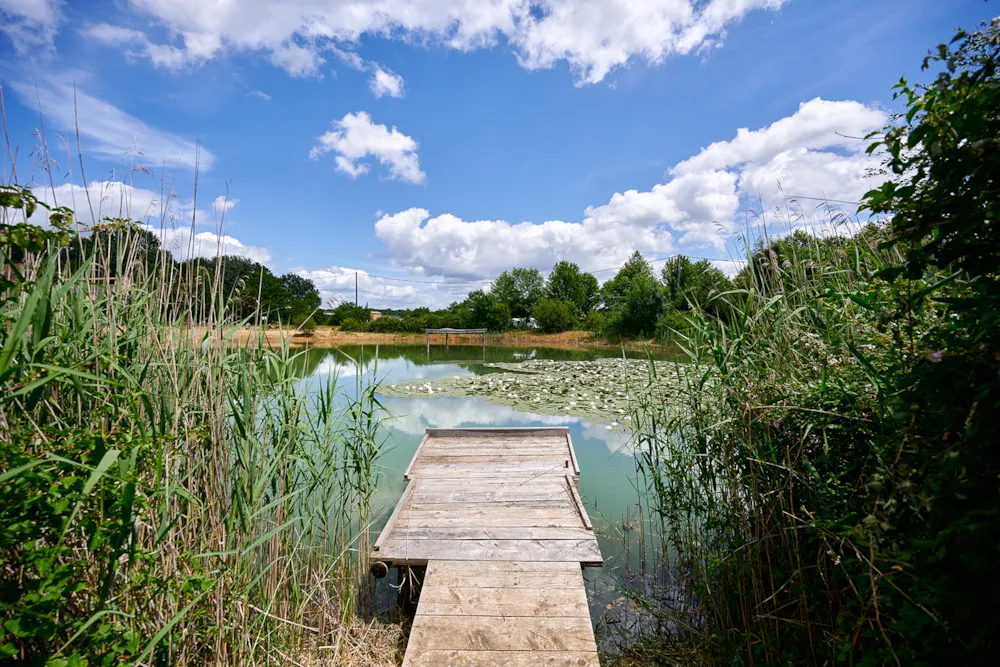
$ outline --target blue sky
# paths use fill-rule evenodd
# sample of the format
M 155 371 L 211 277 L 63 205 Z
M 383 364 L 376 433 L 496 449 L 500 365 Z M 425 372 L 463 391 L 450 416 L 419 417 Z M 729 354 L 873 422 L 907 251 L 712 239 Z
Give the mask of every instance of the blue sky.
M 294 270 L 314 279 L 326 298 L 353 298 L 355 270 L 361 274 L 362 299 L 377 307 L 444 305 L 513 264 L 547 269 L 563 258 L 595 271 L 619 266 L 635 248 L 652 258 L 678 253 L 723 259 L 739 255 L 734 238 L 761 209 L 770 213 L 788 195 L 855 201 L 877 181 L 858 137 L 881 126 L 895 109 L 890 88 L 903 75 L 920 79 L 919 63 L 929 48 L 997 13 L 995 4 L 976 0 L 586 0 L 301 0 L 118 0 L 114 2 L 0 0 L 0 78 L 18 178 L 49 200 L 75 205 L 82 220 L 125 212 L 149 224 L 180 257 L 188 252 L 193 214 L 196 253 L 213 255 L 218 247 L 266 262 L 277 274 Z M 811 199 L 792 203 L 792 224 L 829 232 Z M 38 165 L 39 101 L 55 185 Z M 75 124 L 79 124 L 89 195 L 85 192 L 76 153 Z M 4 179 L 12 179 L 9 152 L 4 150 Z

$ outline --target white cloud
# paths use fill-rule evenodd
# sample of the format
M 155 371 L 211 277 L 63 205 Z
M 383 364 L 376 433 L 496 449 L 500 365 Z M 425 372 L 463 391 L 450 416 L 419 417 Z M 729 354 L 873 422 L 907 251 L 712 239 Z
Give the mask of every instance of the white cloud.
M 313 270 L 298 269 L 293 272 L 313 281 L 320 293 L 324 306 L 332 301 L 338 302 L 343 301 L 353 302 L 355 298 L 355 279 L 356 273 L 360 303 L 367 303 L 373 307 L 415 307 L 426 302 L 423 295 L 411 284 L 392 281 L 369 275 L 367 271 L 345 267 L 332 266 L 332 267 Z
M 130 58 L 148 58 L 154 66 L 174 70 L 199 63 L 212 56 L 214 52 L 203 49 L 186 49 L 167 44 L 159 44 L 151 42 L 144 32 L 133 29 L 102 23 L 87 27 L 82 33 L 109 46 L 121 46 Z
M 383 217 L 376 223 L 376 234 L 385 246 L 387 255 L 396 265 L 422 275 L 472 279 L 493 277 L 510 266 L 535 266 L 546 270 L 559 260 L 575 261 L 588 271 L 616 266 L 625 261 L 635 247 L 648 252 L 668 252 L 673 248 L 670 233 L 659 226 L 642 227 L 637 225 L 587 218 L 582 224 L 555 220 L 537 224 L 523 222 L 514 224 L 500 220 L 465 221 L 448 213 L 432 217 L 426 209 L 413 208 Z
M 248 95 L 259 99 L 265 102 L 269 102 L 273 99 L 270 95 L 262 91 L 256 90 L 251 90 Z
M 219 217 L 230 210 L 237 205 L 240 199 L 230 198 L 221 194 L 213 201 L 213 209 Z
M 70 134 L 75 133 L 78 122 L 80 133 L 85 140 L 83 147 L 85 154 L 95 154 L 117 161 L 135 162 L 155 168 L 166 167 L 194 168 L 197 160 L 199 170 L 210 171 L 216 159 L 210 151 L 174 134 L 152 127 L 135 117 L 77 87 L 70 76 L 51 76 L 32 82 L 15 80 L 11 85 L 27 107 L 36 108 L 39 102 L 47 123 L 51 122 L 57 129 Z
M 818 150 L 839 148 L 856 152 L 863 142 L 858 139 L 887 122 L 883 112 L 855 101 L 830 101 L 817 98 L 801 104 L 793 115 L 783 118 L 764 128 L 752 131 L 741 127 L 733 140 L 716 142 L 703 149 L 695 156 L 676 165 L 671 172 L 677 174 L 694 173 L 731 167 L 746 163 L 765 164 L 783 152 L 792 149 Z
M 0 31 L 8 36 L 19 55 L 25 55 L 36 49 L 51 50 L 61 16 L 61 0 L 0 0 Z
M 373 74 L 370 80 L 369 87 L 373 95 L 377 98 L 387 95 L 396 98 L 400 98 L 404 96 L 404 85 L 403 78 L 400 76 L 385 70 L 380 66 L 376 66 Z
M 318 137 L 318 144 L 311 149 L 309 158 L 316 159 L 330 152 L 335 153 L 336 169 L 354 178 L 368 171 L 368 166 L 358 161 L 370 156 L 377 158 L 381 164 L 389 168 L 391 178 L 413 183 L 422 183 L 427 175 L 420 170 L 417 152 L 418 144 L 414 139 L 400 132 L 393 126 L 390 130 L 386 125 L 374 124 L 368 112 L 347 113 L 342 119 L 333 122 L 333 129 Z
M 68 206 L 73 209 L 79 222 L 88 228 L 108 218 L 129 218 L 139 223 L 160 237 L 162 246 L 172 252 L 176 259 L 183 260 L 192 257 L 215 257 L 217 253 L 243 256 L 266 265 L 271 257 L 268 248 L 247 244 L 234 237 L 209 231 L 196 231 L 192 234 L 191 225 L 193 216 L 198 226 L 208 223 L 220 224 L 223 210 L 231 210 L 239 201 L 219 196 L 213 202 L 213 213 L 200 209 L 196 212 L 192 201 L 179 198 L 175 193 L 154 191 L 113 181 L 90 182 L 87 188 L 73 184 L 64 184 L 52 189 L 38 189 L 34 193 L 39 199 L 53 205 Z M 44 212 L 40 208 L 29 221 L 36 224 L 45 224 Z
M 245 244 L 238 239 L 228 235 L 219 235 L 207 231 L 197 232 L 192 236 L 190 227 L 170 227 L 162 228 L 155 225 L 146 225 L 147 229 L 160 237 L 162 247 L 169 250 L 179 260 L 195 257 L 215 258 L 220 255 L 234 255 L 244 257 L 265 265 L 269 264 L 271 255 L 267 248 Z
M 769 208 L 781 204 L 787 195 L 856 201 L 879 181 L 866 174 L 880 159 L 864 153 L 865 141 L 858 139 L 887 122 L 884 112 L 853 101 L 834 102 L 817 99 L 804 103 L 793 114 L 759 130 L 740 129 L 732 140 L 716 142 L 669 170 L 667 180 L 645 191 L 631 190 L 614 194 L 606 204 L 586 208 L 582 222 L 553 221 L 512 223 L 496 220 L 466 221 L 450 214 L 432 215 L 425 209 L 413 208 L 380 217 L 374 229 L 385 247 L 387 256 L 395 265 L 423 275 L 462 278 L 489 278 L 512 266 L 534 266 L 546 271 L 558 260 L 574 261 L 587 271 L 619 266 L 635 248 L 644 253 L 661 255 L 681 248 L 688 253 L 703 247 L 718 256 L 725 248 L 727 235 L 738 226 L 741 205 Z M 814 224 L 800 219 L 795 225 Z
M 338 45 L 357 43 L 363 35 L 437 44 L 464 51 L 493 46 L 504 38 L 524 68 L 548 68 L 565 61 L 575 72 L 580 83 L 598 83 L 615 67 L 624 66 L 636 58 L 656 65 L 673 54 L 685 54 L 715 46 L 722 38 L 727 26 L 754 10 L 780 8 L 787 0 L 480 0 L 295 0 L 244 0 L 240 2 L 206 2 L 202 0 L 129 0 L 132 7 L 178 38 L 189 60 L 212 57 L 224 49 L 267 52 L 275 64 L 296 75 L 316 73 L 323 62 L 322 51 Z

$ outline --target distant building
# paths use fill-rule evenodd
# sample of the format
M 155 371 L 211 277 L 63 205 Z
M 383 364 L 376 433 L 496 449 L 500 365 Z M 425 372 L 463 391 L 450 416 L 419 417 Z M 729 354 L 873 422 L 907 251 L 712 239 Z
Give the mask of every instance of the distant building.
M 377 311 L 370 311 L 370 320 L 373 321 L 378 319 L 382 317 L 382 313 Z
M 532 316 L 527 318 L 511 318 L 511 327 L 517 329 L 536 329 L 540 328 L 536 320 Z

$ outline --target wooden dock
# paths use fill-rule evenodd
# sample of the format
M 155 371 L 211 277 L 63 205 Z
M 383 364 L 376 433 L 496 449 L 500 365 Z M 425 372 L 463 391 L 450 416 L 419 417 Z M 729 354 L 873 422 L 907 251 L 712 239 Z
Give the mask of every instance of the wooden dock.
M 602 556 L 589 518 L 578 493 L 579 469 L 567 428 L 532 428 L 524 429 L 428 429 L 404 475 L 409 483 L 375 544 L 372 556 L 373 568 L 404 567 L 421 580 L 419 601 L 404 660 L 404 667 L 475 666 L 513 667 L 523 665 L 598 667 L 598 660 L 581 567 L 602 565 Z

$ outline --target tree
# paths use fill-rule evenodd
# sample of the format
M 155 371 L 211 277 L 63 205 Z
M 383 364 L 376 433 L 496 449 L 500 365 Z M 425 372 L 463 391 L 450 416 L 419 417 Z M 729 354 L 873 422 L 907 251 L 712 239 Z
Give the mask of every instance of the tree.
M 321 303 L 321 299 L 313 281 L 293 273 L 287 273 L 279 278 L 282 285 L 290 295 L 289 316 L 294 319 L 308 316 L 318 309 Z
M 605 308 L 612 311 L 618 309 L 624 301 L 625 297 L 637 281 L 647 278 L 655 279 L 651 266 L 639 252 L 635 251 L 612 279 L 606 282 L 602 290 L 602 294 Z
M 707 260 L 694 262 L 682 255 L 668 259 L 663 268 L 661 275 L 664 286 L 666 305 L 675 310 L 685 311 L 695 306 L 711 314 L 718 315 L 723 308 L 719 300 L 712 300 L 713 296 L 723 293 L 732 288 L 732 284 L 724 274 Z
M 576 305 L 570 302 L 553 299 L 545 299 L 538 304 L 533 311 L 533 315 L 542 330 L 547 333 L 557 333 L 571 329 L 577 320 L 575 313 Z
M 545 292 L 548 299 L 572 303 L 579 314 L 584 315 L 595 307 L 599 299 L 599 286 L 597 280 L 593 275 L 582 272 L 577 264 L 565 261 L 559 261 L 553 268 L 546 282 Z
M 605 308 L 608 314 L 606 325 L 606 331 L 611 334 L 623 337 L 649 337 L 654 334 L 657 320 L 663 309 L 662 287 L 654 275 L 651 267 L 637 250 L 612 279 L 606 282 L 602 291 Z
M 501 302 L 494 294 L 484 292 L 480 290 L 475 290 L 468 295 L 466 299 L 468 309 L 471 315 L 471 322 L 474 327 L 486 328 L 492 331 L 502 331 L 510 328 L 511 312 L 506 303 Z
M 496 278 L 490 288 L 490 293 L 507 306 L 512 317 L 528 317 L 534 307 L 543 298 L 545 285 L 544 278 L 538 269 L 532 268 L 515 268 L 510 271 L 503 272 Z

